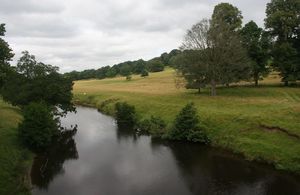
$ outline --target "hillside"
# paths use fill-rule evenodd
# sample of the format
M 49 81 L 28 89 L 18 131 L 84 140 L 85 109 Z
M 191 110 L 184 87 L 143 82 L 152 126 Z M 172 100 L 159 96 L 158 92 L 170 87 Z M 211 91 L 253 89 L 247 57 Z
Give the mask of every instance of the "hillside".
M 254 87 L 248 83 L 240 83 L 230 88 L 222 87 L 217 89 L 218 97 L 210 97 L 207 89 L 202 91 L 202 94 L 197 94 L 196 90 L 177 89 L 175 86 L 174 70 L 168 68 L 165 72 L 153 73 L 147 78 L 142 78 L 138 75 L 134 76 L 131 81 L 126 81 L 124 77 L 100 80 L 87 80 L 75 82 L 74 89 L 74 100 L 78 103 L 93 106 L 99 108 L 103 111 L 112 114 L 115 101 L 126 101 L 135 106 L 141 118 L 146 118 L 153 115 L 162 117 L 170 125 L 178 111 L 188 102 L 194 102 L 197 106 L 200 118 L 209 128 L 209 135 L 215 146 L 229 149 L 237 153 L 242 153 L 248 160 L 261 160 L 275 165 L 277 169 L 282 169 L 300 173 L 300 89 L 296 87 L 285 88 L 280 86 L 280 80 L 276 73 L 269 76 L 266 80 L 262 82 L 260 87 Z

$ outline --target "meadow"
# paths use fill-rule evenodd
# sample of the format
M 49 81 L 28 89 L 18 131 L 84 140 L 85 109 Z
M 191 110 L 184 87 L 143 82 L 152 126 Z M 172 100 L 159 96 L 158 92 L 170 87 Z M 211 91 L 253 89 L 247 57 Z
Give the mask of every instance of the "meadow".
M 171 68 L 159 73 L 150 73 L 149 77 L 143 78 L 135 74 L 129 82 L 123 77 L 99 80 L 88 80 L 76 81 L 74 87 L 74 102 L 82 105 L 95 107 L 107 114 L 113 115 L 114 111 L 114 104 L 119 101 L 125 101 L 135 106 L 140 119 L 148 118 L 152 115 L 162 117 L 167 123 L 170 128 L 176 115 L 184 105 L 190 102 L 194 102 L 197 107 L 199 116 L 202 123 L 206 124 L 208 128 L 208 135 L 212 141 L 213 147 L 220 147 L 243 155 L 246 159 L 265 162 L 274 165 L 277 169 L 284 170 L 300 174 L 300 87 L 282 87 L 278 74 L 274 73 L 260 83 L 260 87 L 255 87 L 250 83 L 240 83 L 227 87 L 219 87 L 217 90 L 217 96 L 213 97 L 209 96 L 209 90 L 205 89 L 199 94 L 194 90 L 189 90 L 182 88 L 177 88 L 175 84 L 175 71 Z
M 0 99 L 0 165 L 0 194 L 7 195 L 14 194 L 18 194 L 23 195 L 30 194 L 28 186 L 29 186 L 28 173 L 29 175 L 29 167 L 31 167 L 32 160 L 33 156 L 29 151 L 22 147 L 18 139 L 17 134 L 17 127 L 18 123 L 22 120 L 22 117 L 19 109 L 11 106 L 5 103 Z

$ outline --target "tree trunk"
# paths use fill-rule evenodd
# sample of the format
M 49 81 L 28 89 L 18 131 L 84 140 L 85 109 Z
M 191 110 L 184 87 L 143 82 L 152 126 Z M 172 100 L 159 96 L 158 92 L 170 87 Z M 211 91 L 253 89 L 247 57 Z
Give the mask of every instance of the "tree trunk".
M 212 80 L 211 81 L 211 96 L 216 96 L 216 83 L 214 79 Z
M 288 86 L 289 85 L 289 81 L 284 81 L 284 86 Z
M 199 95 L 201 92 L 201 88 L 199 86 L 198 91 Z
M 254 75 L 255 85 L 256 86 L 258 86 L 258 83 L 259 77 L 257 73 Z

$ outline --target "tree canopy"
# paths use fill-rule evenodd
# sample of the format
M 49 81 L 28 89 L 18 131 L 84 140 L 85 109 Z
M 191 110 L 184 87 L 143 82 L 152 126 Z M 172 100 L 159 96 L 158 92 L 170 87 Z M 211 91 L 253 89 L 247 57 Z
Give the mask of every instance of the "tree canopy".
M 258 85 L 258 81 L 268 74 L 270 70 L 268 66 L 269 55 L 270 41 L 271 41 L 268 35 L 263 29 L 258 27 L 256 23 L 253 21 L 251 21 L 245 25 L 242 29 L 241 32 L 243 44 L 246 49 L 247 49 L 248 56 L 250 57 L 252 70 L 251 72 L 251 76 L 255 82 L 256 87 Z
M 10 102 L 14 105 L 25 106 L 33 102 L 38 102 L 42 101 L 50 106 L 54 106 L 59 108 L 65 112 L 74 110 L 73 104 L 71 103 L 72 99 L 72 92 L 73 82 L 69 79 L 65 78 L 60 74 L 58 72 L 58 68 L 50 65 L 47 65 L 41 62 L 37 62 L 34 56 L 29 54 L 29 52 L 25 51 L 22 56 L 19 60 L 16 69 L 16 71 L 12 72 L 7 81 L 4 83 L 2 93 L 3 99 Z
M 272 36 L 274 41 L 273 44 L 272 54 L 273 60 L 273 65 L 280 73 L 286 86 L 291 81 L 295 81 L 300 79 L 300 19 L 300 0 L 272 0 L 267 6 L 266 13 L 267 17 L 265 20 L 265 26 Z
M 6 36 L 5 35 L 6 30 L 5 29 L 5 24 L 0 24 L 0 91 L 1 93 L 1 88 L 7 78 L 7 75 L 11 70 L 9 62 L 11 61 L 14 56 L 14 54 L 12 51 L 12 50 L 9 45 L 2 37 Z

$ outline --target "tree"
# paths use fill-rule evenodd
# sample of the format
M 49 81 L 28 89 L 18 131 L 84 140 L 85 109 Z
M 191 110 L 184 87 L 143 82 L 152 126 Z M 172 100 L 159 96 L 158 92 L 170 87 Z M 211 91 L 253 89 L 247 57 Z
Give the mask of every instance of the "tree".
M 269 72 L 269 68 L 267 67 L 269 58 L 269 53 L 270 41 L 269 37 L 266 32 L 265 33 L 261 27 L 260 29 L 254 21 L 251 21 L 245 25 L 241 31 L 242 38 L 243 44 L 247 50 L 249 56 L 251 60 L 252 70 L 251 75 L 255 82 L 256 87 L 258 85 L 258 81 L 268 74 Z
M 5 28 L 5 24 L 0 24 L 0 91 L 4 83 L 7 79 L 7 74 L 12 71 L 9 63 L 12 59 L 14 56 L 14 54 L 12 52 L 12 50 L 7 42 L 2 38 L 1 37 L 5 36 L 5 32 L 6 32 Z
M 197 113 L 197 110 L 194 104 L 195 103 L 189 103 L 182 109 L 176 117 L 175 121 L 174 122 L 174 126 L 172 130 L 170 135 L 171 139 L 178 140 L 184 140 L 196 142 L 204 142 L 204 143 L 208 142 L 208 138 L 204 132 L 205 131 L 205 127 L 204 126 L 200 124 L 199 117 Z
M 300 0 L 272 0 L 267 6 L 266 13 L 267 17 L 265 20 L 265 25 L 269 32 L 272 36 L 274 41 L 273 46 L 272 52 L 273 62 L 273 66 L 278 70 L 279 70 L 283 81 L 287 87 L 290 81 L 295 81 L 300 79 L 300 49 L 299 45 L 300 41 Z
M 242 45 L 240 37 L 237 32 L 233 32 L 231 27 L 223 21 L 214 22 L 215 26 L 210 26 L 210 20 L 204 19 L 192 27 L 187 33 L 181 48 L 184 50 L 193 50 L 197 51 L 197 65 L 199 69 L 198 73 L 195 70 L 195 66 L 190 66 L 185 69 L 185 74 L 199 74 L 199 78 L 205 78 L 200 80 L 211 86 L 211 95 L 216 96 L 216 88 L 217 84 L 228 84 L 233 82 L 237 82 L 244 79 L 248 79 L 249 70 L 250 68 L 246 51 Z M 183 69 L 179 68 L 179 71 L 183 72 Z
M 242 21 L 243 17 L 241 11 L 236 7 L 228 3 L 221 3 L 217 5 L 216 5 L 213 12 L 212 19 L 212 26 L 218 26 L 219 24 L 219 22 L 224 22 L 228 25 L 230 26 L 230 30 L 235 31 L 239 30 L 242 26 Z
M 74 106 L 72 103 L 72 92 L 73 84 L 72 80 L 65 77 L 57 72 L 58 68 L 53 66 L 44 64 L 40 62 L 35 62 L 35 57 L 31 55 L 27 52 L 23 52 L 23 55 L 18 62 L 16 70 L 9 76 L 8 81 L 4 84 L 2 93 L 4 100 L 11 102 L 13 105 L 17 105 L 22 107 L 27 105 L 33 102 L 38 102 L 43 101 L 48 105 L 54 108 L 60 108 L 63 114 L 69 111 L 74 111 Z M 18 95 L 15 94 L 18 92 Z
M 207 83 L 206 76 L 206 67 L 204 63 L 202 63 L 201 54 L 202 51 L 198 50 L 186 50 L 179 54 L 173 58 L 171 63 L 176 69 L 177 76 L 182 77 L 184 78 L 186 82 L 184 82 L 180 79 L 176 79 L 176 85 L 179 87 L 183 85 L 188 89 L 198 89 L 198 93 L 202 92 L 201 91 L 201 88 L 205 87 L 206 83 Z
M 145 77 L 149 76 L 149 74 L 147 70 L 145 70 L 141 73 L 141 77 L 145 78 Z
M 140 59 L 141 60 L 136 61 L 136 65 L 134 69 L 134 73 L 139 74 L 144 73 L 142 72 L 146 71 L 146 62 L 144 60 Z
M 150 72 L 160 72 L 164 70 L 164 64 L 158 59 L 153 59 L 147 62 L 147 66 Z
M 19 134 L 21 139 L 25 145 L 34 151 L 43 151 L 46 147 L 50 145 L 53 137 L 58 134 L 58 128 L 57 124 L 53 118 L 54 117 L 51 111 L 48 106 L 44 103 L 37 103 L 33 102 L 23 108 L 23 114 L 24 120 L 19 126 Z

